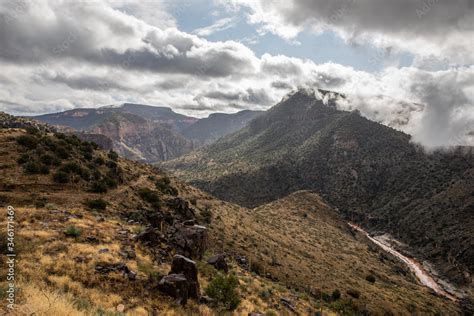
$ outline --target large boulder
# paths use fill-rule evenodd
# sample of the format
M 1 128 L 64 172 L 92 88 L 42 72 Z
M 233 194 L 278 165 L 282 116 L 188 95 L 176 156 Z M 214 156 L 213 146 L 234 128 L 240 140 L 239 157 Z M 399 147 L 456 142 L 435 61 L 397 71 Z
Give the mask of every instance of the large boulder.
M 188 289 L 188 295 L 190 298 L 199 299 L 200 295 L 200 287 L 198 279 L 198 271 L 196 263 L 190 259 L 180 255 L 175 255 L 173 259 L 170 274 L 180 274 L 184 275 L 187 281 Z
M 207 261 L 208 264 L 213 265 L 217 270 L 224 271 L 226 274 L 228 271 L 228 265 L 225 259 L 225 255 L 223 254 L 217 254 L 217 255 L 210 257 Z
M 176 248 L 178 253 L 191 258 L 201 259 L 205 251 L 207 246 L 208 236 L 208 232 L 206 227 L 198 225 L 192 225 L 176 224 L 173 230 L 172 237 L 173 243 Z
M 182 305 L 186 305 L 189 293 L 188 292 L 188 286 L 189 288 L 188 282 L 186 278 L 183 274 L 169 274 L 161 279 L 158 285 L 159 290 L 175 299 L 176 299 L 177 303 Z
M 184 218 L 189 219 L 193 218 L 195 215 L 194 211 L 189 207 L 189 202 L 179 197 L 177 197 L 167 201 L 168 206 L 173 209 L 179 215 Z

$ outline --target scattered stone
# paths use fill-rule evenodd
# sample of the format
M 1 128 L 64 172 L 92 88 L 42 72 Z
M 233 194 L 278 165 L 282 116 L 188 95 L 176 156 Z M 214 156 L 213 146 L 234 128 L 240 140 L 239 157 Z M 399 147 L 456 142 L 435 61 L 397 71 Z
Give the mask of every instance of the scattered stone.
M 162 233 L 161 233 L 159 229 L 151 227 L 150 227 L 141 232 L 134 238 L 144 243 L 145 244 L 152 245 L 156 245 L 160 243 L 160 242 L 164 237 Z
M 252 312 L 247 315 L 249 316 L 263 316 L 263 314 L 259 312 Z
M 88 261 L 86 257 L 82 256 L 76 256 L 72 259 L 77 263 L 86 263 Z
M 124 276 L 126 276 L 130 281 L 136 280 L 137 273 L 131 270 L 126 264 L 121 262 L 122 263 L 110 264 L 100 264 L 96 265 L 95 270 L 99 273 L 103 274 L 107 274 L 111 272 L 122 272 Z
M 95 244 L 99 243 L 99 239 L 93 236 L 88 236 L 84 239 L 89 243 L 91 243 Z
M 110 250 L 107 248 L 102 248 L 97 252 L 102 253 L 108 253 Z
M 207 263 L 213 266 L 218 270 L 223 271 L 226 273 L 228 273 L 228 265 L 225 259 L 225 255 L 223 254 L 218 254 L 212 257 L 207 260 Z
M 120 305 L 117 305 L 116 310 L 117 312 L 122 313 L 124 312 L 125 308 L 126 307 L 122 304 L 118 304 Z
M 133 250 L 131 246 L 130 246 L 122 249 L 119 253 L 123 258 L 128 260 L 132 260 L 136 258 L 136 254 L 134 250 Z
M 214 299 L 204 295 L 200 297 L 199 302 L 200 304 L 204 304 L 210 306 L 215 306 L 216 302 Z
M 161 279 L 158 285 L 158 289 L 164 293 L 176 299 L 177 303 L 182 305 L 186 305 L 188 297 L 188 282 L 186 278 L 183 274 L 169 274 Z
M 290 310 L 294 312 L 296 312 L 296 309 L 293 302 L 290 299 L 283 297 L 280 299 L 281 304 Z
M 241 256 L 237 255 L 236 257 L 235 255 L 235 259 L 236 261 L 242 268 L 247 269 L 248 269 L 248 261 L 246 257 L 245 256 Z

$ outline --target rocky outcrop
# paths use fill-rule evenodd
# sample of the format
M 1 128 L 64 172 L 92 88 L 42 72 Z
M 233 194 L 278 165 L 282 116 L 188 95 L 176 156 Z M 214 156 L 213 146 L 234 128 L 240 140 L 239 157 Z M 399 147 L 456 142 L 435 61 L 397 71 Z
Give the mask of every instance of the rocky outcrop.
M 87 141 L 96 143 L 101 149 L 108 150 L 112 150 L 113 148 L 113 144 L 112 140 L 108 137 L 104 135 L 99 134 L 89 133 L 79 132 L 81 133 L 75 133 L 76 136 L 83 141 Z
M 137 274 L 137 273 L 129 268 L 126 264 L 121 262 L 122 263 L 110 264 L 105 263 L 103 264 L 97 264 L 95 268 L 96 272 L 103 274 L 107 274 L 111 272 L 120 272 L 130 280 L 132 281 L 136 280 Z
M 185 276 L 188 283 L 188 295 L 190 298 L 199 299 L 200 295 L 200 287 L 198 279 L 198 271 L 196 263 L 190 259 L 180 255 L 175 255 L 172 262 L 171 274 L 182 274 Z
M 182 305 L 186 305 L 188 298 L 188 283 L 186 277 L 182 274 L 171 274 L 166 276 L 161 279 L 158 285 L 158 289 L 164 293 L 176 299 L 177 303 Z
M 177 197 L 167 201 L 167 205 L 173 209 L 179 216 L 185 219 L 190 219 L 194 217 L 195 215 L 194 211 L 189 207 L 189 202 L 179 197 Z
M 173 259 L 170 273 L 161 279 L 158 285 L 158 289 L 164 293 L 176 299 L 179 304 L 184 305 L 186 304 L 188 298 L 199 300 L 200 296 L 200 287 L 198 279 L 198 271 L 196 263 L 190 259 L 180 255 L 176 255 Z
M 3 112 L 0 112 L 0 129 L 16 128 L 27 129 L 33 129 L 42 132 L 48 133 L 52 133 L 57 132 L 56 128 L 47 124 L 41 123 L 35 120 L 26 118 L 18 117 L 13 116 Z
M 178 253 L 191 258 L 201 259 L 207 247 L 208 237 L 208 231 L 206 227 L 198 225 L 193 225 L 191 226 L 180 223 L 172 227 L 171 236 L 173 245 L 175 245 Z

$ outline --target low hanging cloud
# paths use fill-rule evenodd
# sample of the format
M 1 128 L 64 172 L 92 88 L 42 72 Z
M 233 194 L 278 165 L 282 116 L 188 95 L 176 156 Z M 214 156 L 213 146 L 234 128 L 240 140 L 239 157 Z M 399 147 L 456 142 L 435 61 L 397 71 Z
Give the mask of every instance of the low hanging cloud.
M 364 116 L 413 135 L 413 140 L 430 147 L 453 145 L 473 145 L 474 107 L 474 66 L 452 64 L 472 62 L 472 50 L 465 39 L 452 46 L 458 33 L 467 36 L 471 34 L 470 25 L 464 18 L 472 15 L 472 4 L 463 0 L 449 9 L 444 1 L 438 0 L 418 17 L 416 10 L 424 2 L 394 1 L 348 1 L 254 1 L 234 0 L 225 4 L 236 9 L 243 7 L 249 9 L 249 22 L 256 23 L 262 32 L 272 32 L 293 41 L 306 27 L 316 31 L 331 29 L 353 43 L 369 38 L 384 47 L 384 52 L 408 49 L 417 54 L 413 66 L 402 68 L 387 67 L 378 73 L 371 73 L 330 62 L 318 64 L 310 60 L 279 55 L 264 54 L 259 57 L 244 44 L 233 41 L 209 41 L 201 37 L 232 26 L 236 19 L 218 20 L 216 24 L 188 33 L 178 30 L 171 14 L 164 11 L 165 5 L 158 1 L 150 2 L 99 0 L 91 2 L 39 1 L 1 1 L 0 6 L 0 110 L 18 114 L 35 114 L 59 111 L 80 107 L 92 107 L 129 102 L 169 106 L 182 113 L 201 117 L 217 111 L 232 112 L 243 109 L 265 110 L 270 107 L 292 90 L 301 87 L 318 88 L 346 93 L 347 99 L 338 105 L 345 110 L 359 109 Z M 425 54 L 420 48 L 431 49 L 430 54 Z

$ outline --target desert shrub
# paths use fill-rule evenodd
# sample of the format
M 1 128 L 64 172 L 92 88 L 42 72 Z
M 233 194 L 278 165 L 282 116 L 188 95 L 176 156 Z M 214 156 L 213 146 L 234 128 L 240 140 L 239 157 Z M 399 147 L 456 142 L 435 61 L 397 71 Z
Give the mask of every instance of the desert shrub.
M 40 165 L 39 173 L 44 174 L 49 174 L 50 170 L 48 166 L 44 165 Z
M 359 291 L 355 289 L 349 289 L 348 291 L 347 289 L 347 294 L 354 298 L 356 298 L 356 299 L 360 297 L 360 291 Z
M 82 230 L 79 228 L 73 225 L 71 225 L 64 232 L 67 237 L 78 237 L 82 234 Z
M 104 177 L 103 181 L 107 187 L 112 188 L 116 188 L 118 185 L 118 181 L 112 177 L 111 177 L 107 175 L 107 176 Z
M 80 174 L 82 169 L 80 165 L 78 163 L 74 162 L 67 162 L 67 163 L 63 165 L 60 169 L 60 170 L 65 172 L 67 173 L 71 173 Z
M 44 208 L 46 205 L 48 201 L 47 200 L 45 197 L 40 197 L 42 198 L 38 198 L 34 203 L 35 207 L 38 208 Z
M 57 171 L 53 176 L 53 181 L 57 183 L 68 183 L 70 180 L 69 174 L 63 171 Z
M 30 161 L 30 162 L 25 163 L 23 166 L 25 172 L 29 174 L 37 174 L 41 172 L 41 164 L 40 164 L 37 162 Z
M 236 309 L 240 303 L 240 298 L 237 291 L 238 281 L 237 277 L 232 274 L 225 276 L 219 274 L 211 281 L 205 290 L 206 295 L 214 299 L 219 303 L 226 309 L 230 311 Z
M 340 291 L 337 289 L 335 289 L 332 293 L 331 298 L 332 296 L 332 300 L 336 300 L 340 299 L 341 295 Z
M 94 162 L 95 164 L 101 166 L 99 165 L 103 165 L 105 164 L 105 160 L 101 157 L 98 157 L 94 159 Z
M 112 160 L 113 161 L 117 161 L 119 156 L 118 155 L 115 151 L 111 150 L 108 153 L 108 158 Z
M 106 193 L 108 189 L 108 188 L 105 182 L 101 181 L 93 181 L 90 186 L 89 191 L 93 193 Z
M 169 178 L 165 176 L 165 177 L 162 178 L 155 181 L 155 187 L 163 193 L 165 194 L 176 195 L 178 193 L 176 189 L 170 185 L 171 182 Z
M 88 161 L 92 160 L 93 158 L 93 154 L 90 152 L 83 152 L 82 154 L 84 159 Z
M 327 294 L 329 293 L 322 292 L 321 295 L 323 301 L 326 302 L 331 302 L 332 300 L 332 295 Z
M 66 159 L 70 157 L 69 153 L 66 147 L 58 145 L 55 149 L 54 151 L 56 155 L 59 159 Z
M 376 279 L 374 275 L 367 275 L 366 278 L 367 281 L 371 283 L 375 283 Z
M 210 209 L 207 208 L 203 210 L 201 214 L 202 214 L 204 221 L 208 224 L 210 224 L 212 220 L 212 213 Z
M 261 298 L 265 300 L 269 299 L 271 296 L 271 292 L 268 290 L 262 290 L 262 292 L 261 290 L 259 294 L 260 298 Z
M 30 126 L 25 128 L 26 132 L 31 135 L 39 135 L 40 133 L 38 129 L 34 127 Z
M 16 138 L 16 142 L 20 145 L 25 147 L 29 149 L 35 149 L 37 145 L 38 141 L 38 140 L 35 136 L 29 135 L 21 135 Z
M 18 164 L 24 164 L 28 162 L 31 158 L 29 154 L 27 153 L 23 153 L 18 159 L 18 161 L 17 159 Z
M 89 169 L 91 169 L 92 170 L 91 175 L 92 179 L 95 180 L 100 180 L 102 176 L 101 172 L 97 169 L 93 167 Z
M 116 162 L 112 160 L 108 160 L 106 163 L 106 166 L 110 169 L 116 169 L 118 167 L 117 162 Z
M 147 188 L 140 188 L 138 192 L 139 196 L 145 201 L 156 207 L 159 207 L 161 203 L 161 200 L 157 192 L 157 191 L 152 190 Z
M 87 200 L 85 203 L 85 204 L 89 209 L 96 210 L 105 210 L 108 204 L 107 202 L 102 199 L 96 199 L 92 200 Z
M 40 142 L 42 142 L 40 143 L 49 149 L 49 150 L 54 151 L 57 149 L 57 145 L 55 141 L 50 137 L 48 136 L 44 136 L 46 137 L 41 138 Z
M 47 153 L 40 156 L 40 161 L 45 165 L 49 166 L 53 165 L 54 161 L 55 161 L 55 157 L 48 153 Z
M 90 176 L 90 173 L 88 169 L 84 168 L 76 162 L 69 162 L 65 164 L 60 168 L 60 171 L 71 174 L 76 174 L 78 175 L 85 180 L 89 180 Z

